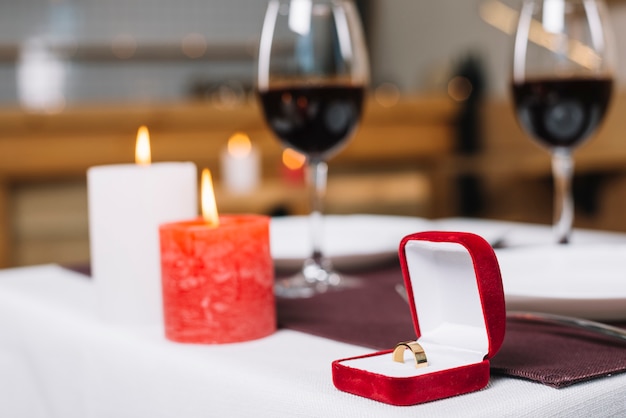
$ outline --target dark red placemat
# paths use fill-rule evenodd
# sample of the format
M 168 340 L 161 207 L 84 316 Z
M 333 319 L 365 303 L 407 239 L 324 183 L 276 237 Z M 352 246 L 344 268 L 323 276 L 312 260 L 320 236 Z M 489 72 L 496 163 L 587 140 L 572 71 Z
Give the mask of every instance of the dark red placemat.
M 384 270 L 360 275 L 367 285 L 353 289 L 331 292 L 306 299 L 277 299 L 279 326 L 335 340 L 372 348 L 377 350 L 393 348 L 397 342 L 404 341 L 415 337 L 411 316 L 408 306 L 395 290 L 395 285 L 402 282 L 402 276 L 399 268 L 390 268 Z M 524 322 L 509 319 L 503 347 L 491 361 L 492 372 L 528 379 L 555 387 L 564 387 L 575 383 L 626 371 L 626 343 L 585 331 L 558 325 Z
M 339 341 L 372 348 L 378 350 L 393 348 L 397 342 L 414 338 L 414 331 L 408 304 L 395 292 L 395 285 L 403 282 L 401 271 L 397 266 L 378 271 L 359 274 L 366 285 L 352 289 L 326 293 L 307 299 L 277 299 L 279 326 Z M 494 373 L 528 379 L 555 387 L 564 387 L 580 382 L 626 371 L 626 343 L 586 331 L 557 325 L 508 320 L 506 336 L 502 347 L 490 364 Z M 89 266 L 74 266 L 69 269 L 89 275 Z M 626 327 L 626 323 L 618 325 Z

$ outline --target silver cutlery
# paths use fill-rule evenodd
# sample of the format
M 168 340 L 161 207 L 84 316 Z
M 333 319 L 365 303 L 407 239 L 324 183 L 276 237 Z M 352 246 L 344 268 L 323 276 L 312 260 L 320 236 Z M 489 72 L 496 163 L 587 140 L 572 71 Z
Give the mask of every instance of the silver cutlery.
M 597 333 L 618 339 L 626 343 L 626 330 L 621 328 L 598 322 L 585 319 L 561 315 L 539 312 L 513 311 L 509 311 L 506 318 L 517 320 L 556 324 L 585 330 Z M 408 299 L 405 287 L 398 283 L 395 287 L 396 292 L 408 303 Z

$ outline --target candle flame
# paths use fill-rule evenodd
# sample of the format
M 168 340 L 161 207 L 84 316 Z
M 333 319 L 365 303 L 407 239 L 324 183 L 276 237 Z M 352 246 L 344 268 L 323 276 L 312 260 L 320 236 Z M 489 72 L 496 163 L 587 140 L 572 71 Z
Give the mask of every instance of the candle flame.
M 205 168 L 202 172 L 201 185 L 201 202 L 202 216 L 208 224 L 215 227 L 219 225 L 219 220 L 211 174 L 209 170 Z
M 282 162 L 288 169 L 293 170 L 297 170 L 301 168 L 304 164 L 307 158 L 302 154 L 290 148 L 286 148 L 282 154 Z
M 136 164 L 145 166 L 151 164 L 151 153 L 149 133 L 147 126 L 141 126 L 138 130 L 137 135 L 135 153 L 135 160 Z
M 229 154 L 236 158 L 244 158 L 249 155 L 252 149 L 252 145 L 249 137 L 245 133 L 237 132 L 229 138 L 227 147 Z

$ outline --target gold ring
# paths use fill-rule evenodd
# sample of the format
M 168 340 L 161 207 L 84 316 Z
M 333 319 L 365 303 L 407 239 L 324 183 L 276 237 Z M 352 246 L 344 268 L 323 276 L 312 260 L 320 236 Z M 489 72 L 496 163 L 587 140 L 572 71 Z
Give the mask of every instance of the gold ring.
M 393 361 L 397 362 L 404 363 L 404 353 L 407 349 L 411 351 L 414 355 L 416 368 L 426 367 L 428 364 L 427 358 L 424 350 L 421 345 L 417 342 L 413 341 L 407 341 L 405 342 L 401 342 L 397 344 L 393 352 Z

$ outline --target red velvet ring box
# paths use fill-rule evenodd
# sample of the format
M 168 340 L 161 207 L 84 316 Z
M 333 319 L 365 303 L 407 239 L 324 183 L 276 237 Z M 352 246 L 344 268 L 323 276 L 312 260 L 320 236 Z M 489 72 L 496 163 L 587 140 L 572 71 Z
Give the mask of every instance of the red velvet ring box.
M 405 350 L 405 363 L 392 361 L 393 349 L 362 356 L 338 360 L 332 363 L 333 383 L 340 390 L 394 405 L 412 405 L 463 394 L 484 388 L 488 383 L 490 375 L 489 359 L 497 353 L 504 339 L 506 320 L 504 296 L 499 266 L 492 247 L 480 236 L 461 232 L 422 232 L 407 236 L 401 241 L 399 254 L 412 317 L 418 342 L 424 349 L 428 362 L 427 367 L 417 368 L 411 351 Z

